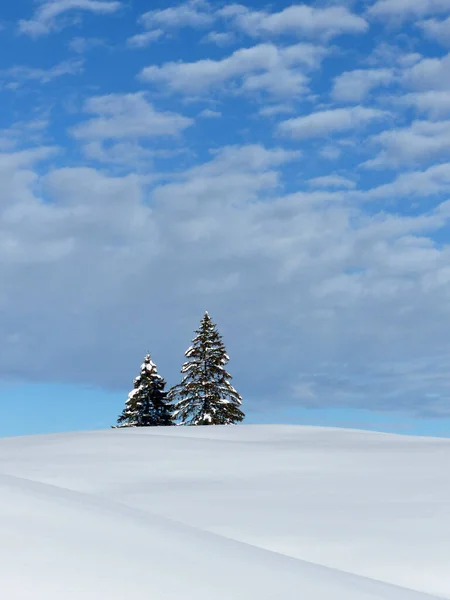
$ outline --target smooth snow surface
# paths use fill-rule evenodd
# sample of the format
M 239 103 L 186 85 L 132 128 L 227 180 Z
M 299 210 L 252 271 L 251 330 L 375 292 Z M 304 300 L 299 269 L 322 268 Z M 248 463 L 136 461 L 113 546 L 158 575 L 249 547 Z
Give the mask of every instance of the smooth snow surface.
M 221 427 L 171 427 L 14 438 L 0 440 L 0 586 L 4 600 L 423 600 L 450 597 L 450 440 L 418 438 L 325 428 L 282 426 L 225 426 Z

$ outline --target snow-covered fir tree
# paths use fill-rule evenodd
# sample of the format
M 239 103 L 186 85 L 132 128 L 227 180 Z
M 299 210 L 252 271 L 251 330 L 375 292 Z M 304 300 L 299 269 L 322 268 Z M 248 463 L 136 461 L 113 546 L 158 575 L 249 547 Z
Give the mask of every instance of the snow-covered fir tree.
M 164 391 L 166 384 L 165 380 L 159 375 L 158 371 L 149 354 L 147 354 L 141 367 L 140 375 L 134 379 L 134 388 L 129 394 L 123 412 L 119 417 L 117 427 L 130 427 L 163 426 L 172 425 L 173 421 L 171 409 L 170 405 L 167 401 L 167 392 Z
M 199 328 L 195 333 L 196 335 L 185 354 L 187 361 L 183 366 L 181 372 L 184 376 L 181 383 L 171 389 L 168 394 L 168 399 L 173 405 L 173 417 L 183 425 L 213 425 L 232 424 L 242 421 L 245 416 L 240 407 L 242 403 L 241 397 L 230 383 L 231 375 L 225 370 L 225 366 L 229 360 L 225 347 L 214 323 L 206 311 Z

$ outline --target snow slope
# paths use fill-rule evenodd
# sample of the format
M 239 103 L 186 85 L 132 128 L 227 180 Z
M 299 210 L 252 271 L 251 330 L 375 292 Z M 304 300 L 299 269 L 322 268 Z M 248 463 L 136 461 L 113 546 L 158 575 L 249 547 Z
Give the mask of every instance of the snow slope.
M 149 600 L 423 600 L 450 597 L 450 440 L 408 437 L 326 428 L 287 426 L 232 426 L 141 429 L 0 439 L 0 587 L 4 600 Z

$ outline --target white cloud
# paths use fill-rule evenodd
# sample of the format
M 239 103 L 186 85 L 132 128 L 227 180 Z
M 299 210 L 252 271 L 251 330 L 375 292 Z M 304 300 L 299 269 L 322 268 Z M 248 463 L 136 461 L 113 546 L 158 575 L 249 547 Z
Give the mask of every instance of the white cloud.
M 274 192 L 280 186 L 280 177 L 277 168 L 286 163 L 299 160 L 299 153 L 278 148 L 268 149 L 256 144 L 251 145 L 223 147 L 212 153 L 212 159 L 202 164 L 193 167 L 178 175 L 175 181 L 157 187 L 153 193 L 154 200 L 169 214 L 187 211 L 191 214 L 190 218 L 173 219 L 173 227 L 176 235 L 185 240 L 201 240 L 206 241 L 212 237 L 216 238 L 217 252 L 239 252 L 239 248 L 228 247 L 223 222 L 216 218 L 216 211 L 238 208 Z M 243 223 L 233 231 L 228 232 L 233 239 L 242 231 Z M 183 195 L 184 199 L 182 205 L 177 200 Z M 218 247 L 225 244 L 222 250 Z
M 232 27 L 252 37 L 263 37 L 278 36 L 288 34 L 303 38 L 307 37 L 328 39 L 344 33 L 361 33 L 367 30 L 368 25 L 363 18 L 350 12 L 347 8 L 340 6 L 333 6 L 322 8 L 315 8 L 303 4 L 290 6 L 279 12 L 253 11 L 244 6 L 237 4 L 227 5 L 221 9 L 215 11 L 211 4 L 202 0 L 193 0 L 164 9 L 149 11 L 141 16 L 140 23 L 150 30 L 161 29 L 165 31 L 179 29 L 183 27 L 201 28 L 210 26 L 219 20 L 224 20 L 226 24 L 230 23 Z M 234 34 L 230 31 L 220 32 L 212 31 L 203 39 L 223 46 L 234 40 Z
M 377 68 L 396 67 L 406 68 L 412 66 L 418 62 L 423 58 L 421 54 L 417 52 L 413 52 L 406 50 L 400 46 L 385 41 L 381 41 L 375 48 L 365 61 L 368 65 L 379 67 Z
M 450 54 L 440 58 L 425 58 L 404 72 L 403 80 L 405 85 L 416 90 L 446 90 L 450 89 Z
M 258 113 L 262 116 L 269 117 L 275 117 L 281 114 L 287 114 L 295 112 L 293 105 L 286 103 L 278 103 L 276 104 L 272 104 L 266 105 L 259 109 Z
M 450 46 L 450 16 L 444 20 L 431 19 L 423 21 L 419 25 L 429 37 L 433 40 L 438 40 L 442 45 L 446 46 Z
M 366 193 L 367 197 L 372 198 L 392 198 L 408 196 L 417 197 L 425 197 L 450 191 L 450 163 L 442 163 L 430 167 L 425 170 L 402 173 L 392 182 L 373 188 Z
M 388 386 L 396 386 L 408 411 L 429 406 L 422 393 L 429 367 L 419 370 L 422 388 L 408 369 L 392 379 L 380 374 L 374 364 L 427 365 L 431 355 L 441 355 L 440 365 L 450 365 L 448 346 L 450 327 L 450 249 L 447 244 L 450 202 L 438 202 L 450 196 L 450 162 L 450 138 L 450 69 L 448 57 L 425 58 L 439 55 L 422 38 L 380 37 L 378 28 L 343 57 L 339 48 L 317 45 L 341 32 L 358 33 L 368 26 L 343 6 L 357 6 L 357 2 L 335 2 L 255 10 L 237 5 L 219 11 L 205 2 L 192 2 L 149 12 L 131 43 L 138 47 L 167 36 L 144 61 L 134 53 L 111 53 L 110 75 L 121 56 L 151 65 L 143 72 L 154 93 L 125 93 L 119 76 L 110 90 L 91 70 L 67 96 L 61 85 L 21 91 L 11 108 L 28 112 L 30 121 L 7 125 L 9 104 L 5 103 L 4 130 L 0 131 L 0 299 L 4 318 L 0 320 L 1 372 L 31 379 L 47 378 L 117 386 L 123 386 L 149 343 L 170 383 L 177 381 L 179 360 L 198 318 L 207 307 L 225 332 L 237 385 L 244 395 L 277 397 L 284 404 L 299 373 L 318 373 L 324 362 L 348 374 L 348 382 L 337 385 L 330 366 L 314 390 L 318 404 L 387 406 Z M 48 81 L 83 69 L 83 62 L 64 62 L 48 70 L 16 67 L 3 73 L 5 83 Z M 182 26 L 196 29 L 188 35 L 198 43 L 181 56 L 174 35 Z M 73 7 L 48 18 L 47 31 L 65 26 L 76 14 Z M 58 156 L 51 134 L 61 135 L 66 117 L 73 138 Z M 180 135 L 195 123 L 180 112 L 186 104 L 199 123 L 198 135 Z M 272 139 L 276 129 L 289 138 L 270 150 L 256 142 Z M 262 43 L 238 50 L 216 47 L 232 41 L 254 40 Z M 383 166 L 383 174 L 356 169 L 372 149 L 372 167 Z M 376 388 L 344 395 L 359 386 L 359 369 Z M 69 49 L 84 53 L 92 40 L 82 37 L 73 39 Z M 330 104 L 330 82 L 343 68 L 347 71 L 335 78 L 332 101 L 355 102 L 359 106 Z M 82 114 L 62 110 L 76 106 L 85 94 L 96 95 L 85 103 Z M 440 122 L 409 121 L 416 111 Z M 42 109 L 55 102 L 55 124 Z M 111 32 L 111 43 L 123 47 L 119 30 Z M 392 84 L 404 86 L 388 94 L 375 91 Z M 322 77 L 313 72 L 332 53 Z M 437 393 L 445 387 L 436 376 L 430 383 Z M 414 16 L 425 28 L 440 22 Z M 412 169 L 388 175 L 390 166 Z M 22 363 L 24 353 L 33 355 L 32 365 Z M 290 44 L 312 35 L 311 43 Z M 181 94 L 184 98 L 167 98 L 167 91 Z M 394 44 L 378 45 L 379 39 L 388 39 Z M 221 91 L 232 96 L 226 105 Z M 169 340 L 166 324 L 173 324 Z
M 409 126 L 402 128 L 387 130 L 373 137 L 374 142 L 381 145 L 383 149 L 377 157 L 364 163 L 363 166 L 370 168 L 398 168 L 405 165 L 410 166 L 417 166 L 424 162 L 442 159 L 450 154 L 450 121 L 429 122 L 425 121 L 415 121 Z
M 389 85 L 395 77 L 393 69 L 359 69 L 345 72 L 334 78 L 333 84 L 332 95 L 335 100 L 343 102 L 360 102 L 364 101 L 371 91 L 376 88 Z
M 35 145 L 42 145 L 46 137 L 49 121 L 48 114 L 42 114 L 29 121 L 21 121 L 13 123 L 10 127 L 0 130 L 0 151 L 6 150 L 10 151 L 24 146 L 28 147 Z
M 216 290 L 226 291 L 218 284 L 229 279 L 229 273 L 210 273 L 207 266 L 209 259 L 201 241 L 220 225 L 216 257 L 227 250 L 232 234 L 224 229 L 227 217 L 221 213 L 221 200 L 225 199 L 231 211 L 236 202 L 241 203 L 278 184 L 277 172 L 270 170 L 295 157 L 295 153 L 250 146 L 220 149 L 210 162 L 174 177 L 184 182 L 182 188 L 162 186 L 155 192 L 154 205 L 150 208 L 142 179 L 136 176 L 112 177 L 87 168 L 59 168 L 42 177 L 17 175 L 11 167 L 30 164 L 31 156 L 22 155 L 20 160 L 9 158 L 3 171 L 0 157 L 0 205 L 1 273 L 15 265 L 18 277 L 8 290 L 8 327 L 20 332 L 20 344 L 1 366 L 4 374 L 23 352 L 22 343 L 31 351 L 38 342 L 40 327 L 50 328 L 52 335 L 46 337 L 46 349 L 41 345 L 40 357 L 26 376 L 32 376 L 50 369 L 60 377 L 71 376 L 73 361 L 51 356 L 70 331 L 75 335 L 70 353 L 83 380 L 90 380 L 94 374 L 89 365 L 100 344 L 113 342 L 117 337 L 122 312 L 132 330 L 143 331 L 138 322 L 144 322 L 160 303 L 168 310 L 174 299 L 182 296 L 193 311 L 190 295 L 204 293 L 204 281 L 208 281 L 210 295 Z M 24 274 L 28 290 L 33 292 L 33 314 L 39 309 L 40 320 L 28 321 L 28 299 L 22 294 L 21 265 L 32 264 L 35 277 Z M 134 335 L 121 336 L 120 362 L 129 360 L 130 342 L 135 348 L 141 344 Z M 42 203 L 32 192 L 39 184 L 49 202 Z M 105 373 L 117 359 L 118 355 L 108 358 L 109 367 L 97 365 L 96 374 Z M 196 214 L 194 206 L 206 199 L 205 214 Z M 56 296 L 62 301 L 63 313 L 55 311 Z M 159 335 L 157 325 L 152 335 L 154 344 L 158 343 Z M 200 263 L 195 267 L 196 249 L 200 250 Z M 182 264 L 187 256 L 193 271 Z M 178 191 L 184 195 L 184 201 L 174 195 Z M 239 226 L 233 233 L 239 239 Z
M 194 123 L 191 119 L 175 113 L 158 111 L 146 100 L 144 92 L 133 94 L 112 94 L 104 96 L 92 97 L 85 103 L 84 112 L 99 115 L 72 128 L 72 133 L 75 138 L 88 140 L 93 139 L 101 140 L 116 139 L 138 139 L 156 136 L 175 136 Z
M 389 116 L 388 112 L 377 109 L 355 106 L 357 107 L 332 109 L 313 113 L 306 116 L 293 118 L 280 123 L 278 127 L 278 132 L 283 135 L 296 139 L 306 139 L 350 130 L 359 128 L 368 124 L 375 120 L 379 120 L 384 119 Z
M 134 170 L 138 172 L 145 173 L 145 181 L 148 183 L 156 180 L 163 175 L 153 172 L 154 159 L 172 159 L 183 154 L 187 154 L 190 151 L 186 148 L 163 149 L 165 148 L 152 148 L 142 145 L 136 140 L 115 141 L 105 144 L 103 140 L 93 140 L 83 144 L 82 149 L 83 154 L 86 158 L 111 166 L 123 167 L 122 172 L 129 172 Z
M 449 270 L 450 250 L 433 244 L 432 234 L 449 222 L 450 210 L 448 203 L 416 216 L 364 214 L 362 206 L 348 204 L 353 190 L 284 194 L 282 168 L 289 161 L 301 161 L 295 153 L 252 145 L 221 148 L 208 161 L 184 170 L 165 174 L 167 181 L 149 189 L 140 176 L 113 177 L 89 168 L 61 168 L 43 175 L 29 169 L 34 161 L 49 155 L 47 150 L 0 158 L 0 275 L 3 281 L 2 310 L 7 317 L 0 323 L 0 338 L 5 349 L 0 367 L 4 376 L 13 374 L 30 380 L 50 378 L 112 386 L 126 386 L 129 374 L 149 344 L 148 326 L 161 370 L 172 383 L 178 376 L 177 362 L 202 311 L 207 293 L 208 308 L 226 334 L 236 385 L 244 395 L 262 398 L 278 395 L 281 406 L 291 401 L 280 381 L 290 388 L 302 373 L 326 372 L 331 382 L 334 371 L 345 373 L 349 390 L 361 381 L 361 372 L 375 385 L 381 363 L 391 370 L 402 362 L 409 366 L 364 398 L 365 408 L 388 407 L 389 393 L 405 394 L 404 409 L 414 413 L 431 408 L 419 385 L 426 379 L 428 391 L 443 392 L 448 380 L 427 379 L 430 369 L 417 369 L 422 378 L 411 383 L 412 366 L 440 356 L 433 364 L 441 365 L 448 342 L 450 275 Z M 362 395 L 342 394 L 342 386 L 328 384 L 321 378 L 325 395 L 317 399 L 317 405 L 361 406 Z M 427 173 L 428 179 L 443 180 L 444 175 Z M 167 321 L 173 324 L 170 340 L 167 336 Z M 33 356 L 31 363 L 22 361 L 26 353 Z M 418 187 L 416 180 L 403 193 Z M 390 197 L 390 190 L 376 191 Z
M 11 153 L 0 153 L 0 169 L 5 170 L 21 169 L 31 167 L 36 163 L 44 160 L 54 155 L 57 151 L 57 147 L 45 146 L 41 146 L 41 147 L 19 151 Z
M 432 91 L 417 92 L 404 95 L 400 98 L 400 102 L 414 106 L 418 112 L 423 113 L 434 119 L 445 117 L 450 115 L 450 90 L 440 91 L 430 90 Z
M 152 150 L 142 147 L 137 141 L 124 141 L 114 142 L 106 146 L 102 140 L 93 140 L 84 144 L 82 150 L 85 157 L 92 160 L 110 165 L 117 165 L 126 167 L 143 168 L 148 172 L 153 165 L 154 153 Z
M 231 19 L 233 25 L 252 37 L 265 36 L 276 36 L 289 34 L 301 37 L 323 38 L 327 39 L 345 33 L 361 33 L 367 30 L 368 26 L 366 21 L 361 17 L 350 12 L 347 8 L 342 6 L 314 7 L 303 4 L 288 7 L 277 13 L 269 13 L 265 11 L 253 11 L 242 5 L 228 5 L 218 12 L 222 17 Z
M 395 18 L 401 20 L 409 18 L 416 18 L 431 14 L 447 13 L 450 9 L 448 0 L 377 0 L 368 10 L 368 15 L 378 18 Z
M 300 399 L 302 406 L 314 408 L 322 404 L 322 398 L 335 398 L 328 406 L 366 407 L 367 398 L 377 397 L 376 410 L 389 414 L 390 411 L 407 411 L 411 398 L 420 398 L 420 407 L 415 408 L 415 417 L 422 418 L 448 417 L 448 401 L 450 390 L 446 376 L 450 363 L 448 355 L 444 354 L 415 358 L 410 361 L 392 361 L 387 362 L 382 359 L 371 366 L 332 364 L 328 363 L 315 373 L 305 373 L 299 376 L 293 390 Z M 422 263 L 431 262 L 434 273 L 441 270 L 436 264 L 436 250 L 417 250 L 417 257 Z M 371 419 L 365 423 L 355 421 L 339 424 L 343 427 L 359 428 L 368 426 L 372 428 L 379 427 L 379 431 L 386 431 L 386 424 L 383 418 L 378 425 Z M 332 285 L 335 289 L 341 286 L 351 286 L 355 283 L 345 277 L 340 280 L 335 280 Z M 411 249 L 405 253 L 409 260 L 413 258 L 414 253 Z M 336 293 L 330 288 L 318 291 L 318 293 Z M 362 293 L 365 286 L 356 284 L 354 288 Z M 398 425 L 394 429 L 398 434 Z M 440 391 L 430 392 L 431 389 Z
M 91 38 L 75 37 L 69 42 L 68 46 L 70 50 L 79 54 L 84 54 L 90 49 L 98 46 L 102 46 L 106 45 L 104 40 L 100 38 Z
M 279 48 L 272 44 L 260 44 L 249 48 L 239 49 L 229 56 L 221 60 L 206 59 L 191 63 L 173 62 L 166 63 L 161 66 L 150 66 L 143 69 L 139 77 L 144 81 L 164 84 L 170 91 L 188 94 L 200 93 L 215 87 L 222 87 L 228 83 L 234 92 L 254 92 L 264 91 L 276 96 L 294 96 L 306 92 L 308 79 L 304 72 L 318 67 L 327 51 L 322 47 L 309 44 L 300 44 Z
M 342 148 L 334 144 L 326 144 L 319 152 L 320 156 L 327 160 L 338 160 L 342 154 Z
M 212 31 L 202 38 L 202 42 L 207 42 L 215 44 L 218 46 L 225 46 L 230 44 L 235 41 L 235 35 L 231 32 L 220 32 Z
M 420 53 L 414 52 L 407 52 L 405 53 L 400 53 L 397 59 L 397 63 L 400 67 L 405 68 L 411 67 L 418 63 L 424 57 Z
M 218 118 L 222 116 L 221 112 L 209 109 L 203 109 L 199 114 L 200 117 L 207 118 Z
M 256 144 L 238 146 L 226 146 L 212 152 L 213 158 L 209 161 L 194 167 L 185 173 L 185 180 L 197 178 L 200 174 L 203 176 L 215 176 L 222 174 L 225 178 L 230 170 L 250 172 L 264 171 L 268 168 L 278 166 L 290 161 L 296 160 L 300 154 L 296 151 L 290 151 L 280 148 L 267 149 L 263 146 Z
M 154 29 L 156 30 L 147 31 L 133 36 L 128 39 L 127 42 L 131 47 L 141 48 L 146 47 L 150 44 L 159 40 L 164 34 L 163 30 L 159 29 Z
M 329 175 L 317 177 L 307 180 L 308 185 L 315 188 L 338 188 L 353 189 L 356 187 L 356 183 L 352 180 L 346 177 L 340 175 L 334 174 Z
M 60 28 L 65 25 L 59 18 L 67 13 L 77 11 L 85 11 L 97 14 L 111 14 L 116 12 L 122 7 L 122 3 L 118 1 L 98 0 L 44 0 L 37 9 L 32 19 L 19 21 L 19 28 L 20 32 L 34 37 L 47 34 L 53 30 Z
M 177 29 L 183 27 L 201 28 L 212 24 L 215 18 L 208 3 L 202 0 L 192 0 L 179 5 L 163 9 L 152 10 L 145 13 L 140 17 L 140 21 L 147 29 L 158 28 L 162 28 Z
M 48 69 L 37 68 L 33 68 L 25 66 L 14 66 L 0 72 L 0 78 L 7 82 L 7 87 L 14 89 L 28 81 L 37 81 L 41 83 L 48 83 L 57 78 L 67 75 L 76 75 L 82 72 L 84 64 L 83 60 L 69 60 L 60 63 Z
M 163 9 L 152 10 L 145 13 L 139 18 L 139 23 L 147 29 L 147 31 L 137 34 L 128 39 L 128 44 L 133 47 L 142 48 L 160 39 L 168 33 L 187 27 L 196 29 L 199 28 L 204 28 L 212 24 L 216 18 L 209 3 L 204 0 L 188 0 L 187 2 Z

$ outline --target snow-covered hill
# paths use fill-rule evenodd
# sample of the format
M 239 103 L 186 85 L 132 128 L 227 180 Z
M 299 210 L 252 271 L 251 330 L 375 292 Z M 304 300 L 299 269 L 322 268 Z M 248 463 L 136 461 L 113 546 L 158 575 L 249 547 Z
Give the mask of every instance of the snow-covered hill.
M 450 597 L 450 440 L 408 437 L 326 428 L 287 426 L 231 426 L 124 430 L 5 439 L 0 441 L 0 586 L 4 600 L 419 600 Z

